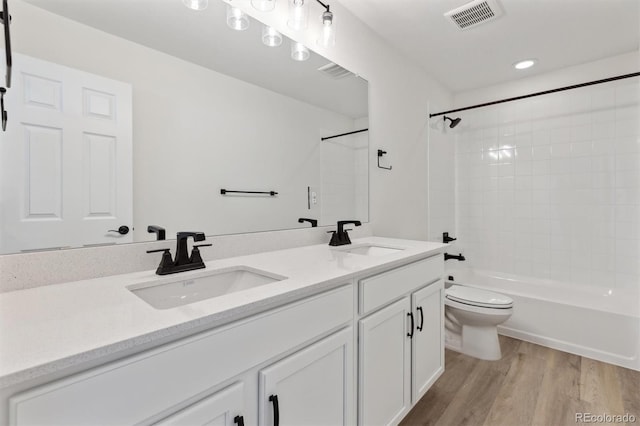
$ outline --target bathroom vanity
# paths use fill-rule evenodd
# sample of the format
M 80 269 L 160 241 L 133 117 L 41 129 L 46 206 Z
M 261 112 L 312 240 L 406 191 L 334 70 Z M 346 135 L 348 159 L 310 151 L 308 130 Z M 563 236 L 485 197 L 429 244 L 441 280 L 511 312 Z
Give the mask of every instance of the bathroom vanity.
M 12 425 L 171 424 L 277 425 L 320 424 L 397 424 L 444 370 L 443 293 L 443 244 L 371 237 L 335 249 L 323 244 L 207 262 L 207 269 L 158 278 L 151 271 L 35 288 L 0 295 L 2 354 L 0 361 L 0 395 L 2 399 L 0 423 Z M 214 295 L 184 303 L 200 285 L 213 277 L 216 287 L 227 280 L 227 287 Z

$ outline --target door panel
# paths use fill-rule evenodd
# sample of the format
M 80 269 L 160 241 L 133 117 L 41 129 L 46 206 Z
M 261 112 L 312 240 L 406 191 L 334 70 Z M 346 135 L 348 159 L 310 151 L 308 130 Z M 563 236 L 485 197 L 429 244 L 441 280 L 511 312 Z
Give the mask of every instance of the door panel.
M 379 425 L 396 424 L 410 410 L 410 339 L 407 335 L 410 331 L 407 317 L 410 312 L 410 297 L 405 298 L 359 321 L 359 425 Z
M 274 425 L 274 416 L 279 415 L 279 426 L 328 425 L 348 425 L 353 423 L 352 413 L 353 389 L 353 329 L 349 327 L 282 360 L 260 371 L 259 425 Z M 278 409 L 276 414 L 275 403 L 269 397 L 277 396 Z
M 6 106 L 12 116 L 6 131 L 0 137 L 0 192 L 2 229 L 0 236 L 0 253 L 8 253 L 47 248 L 71 247 L 132 241 L 132 232 L 125 235 L 108 231 L 123 225 L 132 226 L 132 94 L 130 85 L 30 57 L 16 54 L 14 58 L 15 79 L 13 88 L 6 93 Z
M 444 295 L 443 281 L 440 280 L 412 294 L 412 305 L 414 314 L 416 318 L 416 329 L 412 345 L 412 403 L 415 404 L 444 371 L 444 333 L 443 329 L 444 313 L 443 299 Z
M 186 425 L 195 426 L 199 425 L 214 426 L 233 426 L 237 424 L 233 421 L 238 416 L 242 416 L 244 407 L 244 395 L 242 383 L 237 383 L 213 394 L 157 423 L 156 426 L 179 426 Z

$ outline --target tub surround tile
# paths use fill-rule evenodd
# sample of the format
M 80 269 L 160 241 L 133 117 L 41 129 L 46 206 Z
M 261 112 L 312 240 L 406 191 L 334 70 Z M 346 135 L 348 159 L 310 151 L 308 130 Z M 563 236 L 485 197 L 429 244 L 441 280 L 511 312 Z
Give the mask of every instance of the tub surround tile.
M 460 113 L 464 126 L 454 134 L 456 146 L 454 150 L 456 204 L 448 210 L 456 219 L 456 228 L 448 230 L 459 238 L 458 248 L 467 258 L 465 264 L 476 268 L 519 273 L 530 271 L 533 278 L 545 278 L 590 286 L 597 285 L 592 275 L 610 273 L 609 286 L 626 288 L 640 285 L 636 248 L 627 250 L 620 246 L 605 249 L 607 256 L 599 256 L 605 250 L 598 245 L 605 237 L 626 241 L 625 246 L 640 247 L 640 160 L 639 91 L 637 82 L 623 81 L 514 102 Z M 548 236 L 549 244 L 536 237 L 534 244 L 535 251 L 528 260 L 517 253 L 523 246 L 522 240 L 527 233 Z M 437 189 L 441 180 L 436 178 L 430 186 Z M 510 252 L 517 254 L 515 264 L 509 256 Z M 551 250 L 551 256 L 544 256 L 541 250 Z M 517 218 L 515 225 L 506 218 Z M 513 117 L 509 122 L 499 117 Z M 619 259 L 611 264 L 610 256 Z M 475 150 L 473 157 L 467 154 L 470 150 Z M 475 235 L 482 235 L 479 242 Z

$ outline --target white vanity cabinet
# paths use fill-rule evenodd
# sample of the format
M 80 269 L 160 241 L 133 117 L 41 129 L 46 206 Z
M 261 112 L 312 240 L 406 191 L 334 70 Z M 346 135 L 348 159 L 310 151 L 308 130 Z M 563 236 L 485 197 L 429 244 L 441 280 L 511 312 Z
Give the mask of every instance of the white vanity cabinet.
M 397 424 L 428 389 L 444 370 L 443 292 L 443 259 L 439 256 L 435 256 L 359 281 L 360 312 L 363 316 L 358 323 L 359 354 L 358 358 L 359 368 L 358 417 L 360 425 L 380 425 Z
M 234 384 L 207 397 L 203 400 L 196 403 L 157 423 L 156 426 L 173 426 L 196 425 L 219 426 L 244 426 L 245 405 L 244 400 L 243 383 L 239 382 Z
M 259 424 L 279 426 L 320 425 L 346 426 L 354 424 L 353 409 L 353 329 L 349 327 L 326 338 L 260 371 Z
M 69 426 L 148 424 L 159 421 L 163 424 L 190 424 L 190 419 L 214 424 L 229 425 L 240 415 L 246 424 L 256 424 L 258 408 L 258 368 L 264 368 L 260 375 L 266 389 L 276 388 L 282 395 L 297 394 L 296 403 L 307 404 L 303 409 L 307 410 L 311 402 L 303 395 L 324 379 L 331 377 L 330 392 L 343 392 L 344 401 L 334 411 L 349 413 L 350 409 L 343 405 L 353 400 L 353 374 L 352 361 L 354 306 L 354 290 L 351 284 L 170 344 L 9 397 L 9 421 L 11 426 L 55 424 Z M 335 403 L 333 398 L 324 402 Z
M 1 390 L 0 424 L 12 426 L 81 425 L 185 425 L 200 424 L 225 426 L 372 425 L 393 425 L 398 423 L 444 371 L 443 285 L 444 263 L 438 244 L 407 241 L 404 256 L 377 258 L 331 250 L 331 261 L 303 274 L 307 287 L 299 286 L 300 293 L 270 293 L 224 317 L 232 309 L 216 311 L 225 321 L 221 326 L 216 316 L 192 319 L 196 323 L 178 322 L 174 325 L 194 333 L 140 352 L 96 366 L 112 348 L 109 341 L 84 362 L 81 358 L 91 351 L 77 353 L 73 373 L 59 379 L 65 372 L 59 368 L 54 375 L 46 374 Z M 304 253 L 303 263 L 313 269 L 328 248 L 320 247 Z M 149 345 L 146 334 L 132 334 L 131 340 L 113 340 L 118 345 Z M 127 308 L 141 316 L 149 314 L 147 305 L 132 302 Z M 205 305 L 185 306 L 172 313 L 186 314 Z M 297 266 L 287 274 L 292 277 L 300 273 Z M 310 273 L 319 275 L 317 282 L 307 278 Z M 282 262 L 288 264 L 290 254 L 285 252 Z
M 408 298 L 404 298 L 359 321 L 359 425 L 377 425 L 398 423 L 410 408 L 410 402 L 408 396 L 410 392 L 410 341 L 407 337 L 407 316 L 410 312 L 410 303 Z
M 413 312 L 415 319 L 415 328 L 411 342 L 411 403 L 415 405 L 444 371 L 444 283 L 441 279 L 411 294 Z

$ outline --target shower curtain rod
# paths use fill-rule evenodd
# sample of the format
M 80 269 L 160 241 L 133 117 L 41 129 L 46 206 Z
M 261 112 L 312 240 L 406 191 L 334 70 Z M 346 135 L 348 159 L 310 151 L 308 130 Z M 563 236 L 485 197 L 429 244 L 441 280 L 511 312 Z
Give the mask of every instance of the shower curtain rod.
M 543 91 L 529 94 L 485 103 L 446 111 L 432 114 L 429 114 L 429 118 L 446 114 L 458 112 L 492 105 L 519 100 L 532 97 L 554 93 L 598 84 L 629 78 L 640 76 L 640 72 L 627 74 L 589 82 Z
M 321 141 L 329 140 L 330 139 L 345 136 L 358 133 L 364 132 L 370 130 L 367 128 L 363 129 L 350 132 L 340 134 L 326 137 L 321 137 Z

